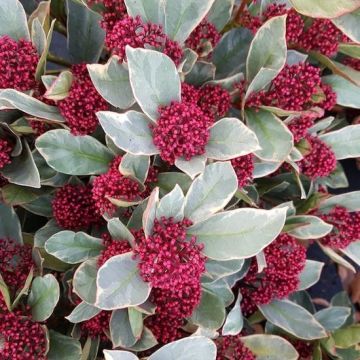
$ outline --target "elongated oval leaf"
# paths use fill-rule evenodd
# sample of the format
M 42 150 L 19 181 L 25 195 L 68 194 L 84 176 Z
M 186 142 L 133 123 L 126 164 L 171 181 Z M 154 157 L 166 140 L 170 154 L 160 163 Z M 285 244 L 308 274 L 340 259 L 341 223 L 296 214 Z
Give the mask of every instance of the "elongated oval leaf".
M 204 171 L 192 184 L 186 196 L 185 205 L 185 217 L 196 223 L 207 218 L 218 211 L 224 208 L 234 195 L 238 186 L 237 178 L 234 170 L 230 163 L 231 162 L 217 162 L 206 167 Z
M 283 122 L 273 114 L 267 111 L 261 110 L 256 111 L 248 110 L 246 114 L 247 123 L 249 127 L 257 136 L 261 149 L 256 151 L 255 154 L 262 160 L 274 162 L 281 162 L 285 160 L 290 153 L 293 147 L 293 137 L 291 133 Z
M 250 349 L 253 354 L 255 355 L 257 360 L 297 360 L 299 356 L 297 352 L 293 346 L 289 342 L 283 338 L 279 336 L 273 335 L 264 335 L 261 334 L 257 335 L 253 335 L 242 337 L 241 339 L 245 346 Z
M 137 266 L 137 261 L 133 260 L 131 253 L 124 254 L 115 256 L 110 259 L 99 269 L 97 277 L 97 287 L 96 306 L 104 310 L 110 310 L 119 309 L 142 304 L 148 298 L 151 289 L 149 283 L 145 283 L 140 276 Z
M 96 298 L 96 280 L 98 268 L 97 265 L 97 259 L 92 258 L 86 261 L 80 265 L 74 274 L 73 281 L 73 291 L 84 301 L 89 304 L 95 304 Z
M 294 224 L 298 224 L 300 226 L 293 229 L 288 232 L 290 235 L 303 240 L 311 239 L 315 239 L 323 237 L 330 233 L 333 227 L 332 225 L 326 223 L 321 219 L 315 216 L 307 215 L 303 215 L 301 216 L 295 216 L 288 218 L 289 222 Z
M 301 339 L 308 340 L 312 340 L 326 337 L 327 333 L 321 324 L 306 310 L 302 307 L 288 300 L 273 300 L 270 304 L 258 306 L 261 312 L 268 321 L 281 328 L 293 335 Z
M 71 313 L 67 316 L 66 315 L 66 319 L 73 323 L 79 323 L 90 319 L 97 315 L 102 311 L 98 308 L 85 302 L 81 302 L 81 303 L 77 305 Z
M 258 89 L 262 88 L 274 78 L 281 70 L 285 64 L 287 55 L 287 49 L 285 36 L 286 30 L 286 16 L 278 16 L 270 19 L 258 30 L 250 46 L 246 64 L 247 72 L 246 74 L 249 84 L 261 70 L 264 69 L 271 71 L 271 76 L 266 77 L 262 85 L 258 85 Z
M 112 105 L 121 109 L 126 109 L 133 105 L 135 101 L 132 91 L 129 78 L 129 72 L 124 64 L 119 63 L 119 58 L 115 56 L 112 56 L 105 65 L 99 64 L 95 64 L 87 65 L 91 79 L 95 87 L 104 99 Z
M 360 266 L 360 240 L 353 242 L 350 245 L 344 249 L 341 250 L 342 254 L 343 253 L 357 264 Z
M 45 251 L 66 263 L 75 264 L 82 262 L 88 259 L 99 255 L 103 247 L 102 240 L 91 236 L 83 232 L 76 233 L 72 231 L 61 231 L 50 237 L 45 244 Z
M 28 304 L 31 308 L 32 318 L 36 321 L 44 321 L 49 318 L 52 314 L 55 307 L 59 301 L 60 291 L 59 285 L 53 274 L 48 274 L 42 277 L 37 277 L 33 280 L 28 300 Z
M 132 347 L 136 343 L 138 339 L 134 335 L 132 331 L 129 316 L 128 309 L 120 309 L 114 311 L 111 316 L 110 323 L 110 333 L 112 342 L 114 347 L 118 347 L 127 348 Z
M 328 308 L 321 310 L 314 315 L 314 316 L 318 321 L 325 329 L 329 331 L 333 331 L 341 327 L 345 322 L 351 313 L 351 308 L 349 307 L 333 306 Z
M 324 264 L 324 263 L 312 260 L 306 260 L 305 267 L 302 272 L 301 272 L 299 277 L 300 283 L 297 289 L 297 291 L 305 290 L 315 284 L 319 281 Z
M 355 11 L 336 18 L 332 20 L 335 26 L 336 26 L 345 34 L 352 40 L 357 43 L 360 43 L 360 31 L 358 25 L 360 18 L 360 10 Z
M 149 357 L 149 360 L 195 360 L 216 360 L 216 347 L 214 343 L 209 339 L 205 337 L 199 336 L 192 336 L 168 344 L 164 346 Z
M 287 209 L 283 208 L 268 210 L 262 210 L 256 209 L 244 208 L 225 212 L 214 215 L 206 220 L 196 224 L 189 228 L 187 232 L 188 236 L 196 236 L 198 242 L 204 244 L 204 251 L 205 255 L 212 259 L 219 260 L 225 260 L 249 258 L 257 254 L 274 240 L 279 234 L 284 226 Z
M 20 1 L 16 0 L 2 0 L 0 3 L 0 37 L 5 35 L 9 36 L 15 40 L 25 39 L 26 40 L 30 40 L 30 36 L 28 27 L 26 14 L 24 9 Z
M 152 50 L 138 49 L 127 47 L 126 51 L 128 62 L 131 86 L 136 100 L 146 115 L 155 121 L 158 117 L 158 110 L 159 106 L 169 105 L 171 101 L 180 101 L 180 79 L 175 65 L 169 57 L 164 54 Z
M 230 19 L 235 1 L 233 0 L 215 0 L 212 6 L 207 15 L 207 20 L 211 23 L 215 25 L 218 31 L 220 31 L 223 29 Z
M 122 158 L 119 169 L 121 173 L 126 176 L 131 176 L 136 178 L 142 183 L 144 183 L 147 177 L 149 169 L 150 163 L 150 157 L 146 155 L 134 155 L 127 152 Z
M 105 358 L 105 360 L 138 360 L 139 358 L 135 355 L 132 353 L 127 351 L 113 350 L 103 350 Z
M 222 329 L 222 335 L 226 336 L 230 335 L 234 336 L 239 334 L 241 331 L 243 327 L 243 318 L 240 306 L 240 302 L 242 298 L 240 292 L 238 296 L 238 297 L 233 307 L 229 313 Z
M 10 239 L 15 241 L 20 244 L 24 243 L 23 242 L 21 229 L 21 225 L 18 217 L 13 207 L 11 207 L 5 204 L 0 203 L 0 239 Z
M 113 240 L 126 240 L 131 244 L 135 243 L 134 242 L 134 237 L 130 231 L 128 229 L 120 220 L 116 218 L 113 218 L 108 221 L 108 230 Z
M 129 111 L 126 113 L 120 114 L 108 111 L 105 111 L 97 113 L 100 123 L 107 135 L 109 136 L 116 146 L 123 150 L 135 155 L 153 155 L 159 153 L 153 142 L 152 133 L 150 129 L 150 121 L 144 114 L 134 111 Z
M 208 158 L 219 160 L 229 160 L 244 155 L 248 154 L 260 149 L 257 137 L 254 133 L 239 120 L 235 118 L 224 118 L 214 124 L 210 129 L 210 139 L 206 147 L 206 154 Z
M 57 332 L 50 330 L 49 334 L 50 336 L 50 349 L 47 355 L 47 360 L 81 360 L 82 356 L 82 350 L 80 342 L 72 337 L 66 336 Z
M 149 22 L 157 24 L 164 26 L 165 22 L 165 12 L 164 8 L 165 2 L 156 0 L 125 0 L 126 7 L 129 15 L 133 17 L 140 16 L 144 22 Z
M 173 190 L 163 197 L 160 201 L 158 207 L 156 211 L 156 219 L 160 219 L 163 217 L 170 217 L 174 219 L 174 221 L 181 221 L 184 217 L 184 204 L 185 198 L 180 186 L 176 185 Z
M 45 159 L 48 165 L 57 171 L 71 175 L 87 175 L 104 173 L 108 170 L 108 166 L 112 159 L 112 153 L 107 148 L 94 138 L 90 136 L 74 136 L 68 130 L 52 130 L 47 132 L 38 138 L 36 142 L 36 148 Z
M 360 211 L 360 191 L 352 191 L 354 192 L 350 192 L 342 194 L 332 196 L 322 201 L 319 206 L 319 210 L 324 213 L 328 213 L 331 209 L 337 205 L 343 207 L 347 208 L 350 212 L 356 211 Z
M 342 159 L 358 157 L 360 156 L 360 125 L 351 125 L 343 128 L 339 130 L 320 135 L 320 139 L 324 141 L 331 149 L 335 153 L 336 159 L 340 160 Z
M 191 158 L 191 160 L 187 160 L 183 158 L 177 158 L 175 161 L 175 165 L 192 179 L 204 170 L 207 159 L 205 155 L 201 155 Z

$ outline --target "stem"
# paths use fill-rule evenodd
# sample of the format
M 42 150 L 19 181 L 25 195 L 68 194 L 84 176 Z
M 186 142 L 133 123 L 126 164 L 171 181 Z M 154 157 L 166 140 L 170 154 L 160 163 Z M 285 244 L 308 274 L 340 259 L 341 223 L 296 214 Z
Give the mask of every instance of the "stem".
M 62 58 L 55 55 L 51 53 L 50 52 L 47 56 L 47 60 L 56 64 L 61 65 L 66 67 L 70 67 L 71 65 L 71 63 L 65 59 Z
M 239 23 L 240 21 L 241 16 L 246 7 L 251 1 L 252 0 L 242 0 L 242 1 L 237 11 L 234 19 L 236 23 Z

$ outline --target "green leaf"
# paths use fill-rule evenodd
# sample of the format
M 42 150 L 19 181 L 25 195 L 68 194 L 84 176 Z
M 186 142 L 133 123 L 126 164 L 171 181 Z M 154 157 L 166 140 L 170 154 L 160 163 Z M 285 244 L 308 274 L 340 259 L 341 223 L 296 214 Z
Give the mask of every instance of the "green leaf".
M 60 73 L 60 74 L 47 90 L 44 96 L 48 99 L 56 101 L 65 99 L 68 96 L 71 85 L 73 80 L 73 76 L 71 72 L 69 71 L 64 71 Z
M 153 224 L 156 217 L 156 212 L 159 202 L 159 189 L 157 186 L 152 192 L 148 200 L 148 202 L 143 214 L 142 217 L 143 230 L 146 237 L 150 236 L 152 234 Z
M 338 329 L 344 324 L 346 320 L 349 316 L 351 312 L 351 309 L 347 307 L 334 306 L 326 308 L 317 312 L 314 316 L 321 325 L 328 331 L 333 331 Z
M 188 73 L 185 79 L 185 82 L 192 85 L 199 87 L 205 83 L 213 80 L 215 76 L 215 72 L 216 68 L 214 64 L 205 61 L 199 60 L 194 65 L 190 73 Z
M 335 342 L 337 348 L 338 347 L 344 349 L 348 348 L 352 346 L 357 345 L 360 343 L 360 325 L 356 324 L 343 329 L 336 330 L 332 335 Z
M 297 291 L 305 290 L 315 284 L 319 281 L 324 264 L 324 263 L 312 260 L 306 260 L 305 267 L 300 274 L 299 278 L 300 282 L 299 287 L 298 285 Z
M 176 0 L 166 0 L 164 3 L 165 20 L 164 27 L 164 31 L 171 39 L 180 43 L 184 42 L 209 11 L 215 0 L 203 0 L 200 2 L 197 0 L 184 0 L 180 1 Z
M 316 239 L 321 238 L 325 236 L 330 233 L 333 227 L 332 225 L 326 223 L 321 219 L 315 216 L 309 215 L 302 215 L 300 216 L 292 216 L 287 219 L 287 225 L 294 224 L 298 224 L 299 226 L 287 232 L 290 234 L 290 235 L 302 240 Z
M 254 166 L 253 176 L 256 180 L 256 178 L 260 178 L 273 173 L 281 166 L 281 162 L 261 161 L 255 161 Z
M 175 164 L 177 168 L 181 170 L 186 174 L 193 180 L 195 176 L 204 171 L 207 159 L 205 155 L 199 155 L 191 158 L 191 160 L 187 160 L 183 158 L 178 158 L 175 160 Z
M 18 217 L 13 207 L 8 206 L 4 204 L 0 203 L 0 239 L 10 239 L 15 241 L 20 244 L 23 244 L 22 233 L 20 222 Z
M 38 54 L 42 54 L 46 46 L 46 35 L 42 25 L 40 22 L 38 18 L 35 18 L 32 23 L 31 28 L 31 40 L 33 44 L 37 50 Z
M 34 200 L 29 203 L 25 204 L 22 205 L 23 208 L 30 212 L 40 216 L 49 217 L 53 216 L 52 205 L 53 198 L 53 194 L 43 194 Z
M 216 160 L 228 160 L 251 153 L 260 149 L 258 140 L 255 134 L 239 120 L 235 118 L 224 118 L 214 124 L 210 129 L 210 138 L 205 148 L 207 157 Z
M 337 160 L 359 157 L 360 155 L 360 125 L 349 125 L 339 130 L 320 135 L 320 139 L 326 143 L 331 149 L 335 154 Z
M 185 205 L 185 217 L 190 219 L 194 223 L 207 219 L 210 216 L 225 207 L 234 195 L 238 186 L 237 178 L 234 170 L 230 162 L 218 162 L 206 166 L 204 171 L 192 184 L 186 196 Z
M 284 123 L 277 117 L 273 114 L 267 111 L 261 110 L 256 111 L 247 109 L 246 114 L 247 123 L 249 127 L 256 135 L 262 150 L 255 151 L 255 155 L 262 160 L 274 162 L 282 162 L 288 157 L 293 147 L 293 136 Z
M 235 0 L 215 0 L 213 4 L 206 17 L 208 21 L 214 25 L 215 25 L 218 31 L 221 31 L 225 26 L 231 18 L 232 12 L 234 5 Z
M 246 76 L 249 83 L 253 81 L 258 73 L 264 69 L 270 74 L 265 80 L 257 85 L 257 90 L 261 89 L 269 83 L 281 70 L 285 64 L 287 55 L 287 51 L 285 35 L 286 29 L 286 16 L 279 16 L 270 19 L 258 30 L 250 46 L 246 64 Z
M 0 110 L 7 109 L 17 109 L 25 113 L 36 117 L 53 121 L 58 122 L 64 122 L 64 118 L 61 116 L 57 107 L 48 105 L 26 94 L 13 89 L 7 89 L 3 90 L 0 90 Z
M 23 141 L 23 150 L 19 157 L 13 157 L 11 163 L 4 167 L 1 171 L 2 175 L 8 179 L 11 183 L 19 185 L 26 186 L 34 188 L 40 188 L 40 176 L 28 144 L 26 141 Z
M 52 330 L 48 333 L 50 334 L 50 350 L 47 356 L 47 360 L 81 360 L 82 356 L 82 352 L 81 345 L 79 341 L 71 337 L 66 336 Z
M 152 348 L 156 346 L 158 343 L 155 337 L 151 331 L 146 327 L 144 327 L 142 335 L 138 342 L 133 346 L 128 349 L 136 352 L 140 351 L 144 351 Z
M 11 310 L 11 300 L 10 293 L 8 287 L 3 278 L 1 274 L 0 275 L 0 295 L 2 295 L 3 300 L 6 306 L 9 311 Z
M 243 321 L 243 316 L 241 311 L 240 302 L 242 299 L 240 292 L 235 303 L 233 307 L 227 316 L 227 317 L 222 329 L 222 335 L 225 336 L 229 336 L 229 335 L 233 336 L 238 335 L 241 331 L 243 327 L 244 319 Z
M 184 205 L 185 197 L 179 185 L 175 185 L 174 189 L 166 195 L 161 199 L 158 206 L 156 210 L 156 218 L 161 219 L 162 217 L 173 218 L 177 222 L 183 220 L 184 216 Z
M 357 264 L 360 266 L 360 240 L 358 241 L 352 242 L 351 244 L 344 249 L 341 250 L 342 254 L 343 253 Z
M 148 115 L 151 119 L 155 120 L 159 117 L 158 110 L 159 106 L 169 105 L 173 101 L 180 101 L 180 79 L 175 65 L 169 57 L 163 54 L 153 50 L 138 49 L 134 49 L 128 46 L 126 52 L 128 63 L 131 86 L 136 100 L 146 115 Z
M 77 305 L 69 315 L 65 317 L 67 320 L 73 323 L 78 323 L 89 320 L 97 315 L 101 312 L 101 310 L 94 306 L 86 303 L 87 302 L 81 302 L 81 303 Z
M 257 334 L 259 335 L 255 335 L 245 336 L 240 339 L 245 345 L 255 355 L 257 360 L 297 360 L 299 355 L 293 346 L 285 339 L 279 336 L 273 335 Z
M 356 271 L 353 265 L 346 260 L 335 251 L 332 248 L 322 245 L 319 241 L 318 244 L 322 250 L 330 259 L 336 263 L 341 265 L 348 269 L 354 273 L 356 273 Z
M 279 234 L 284 226 L 287 208 L 267 210 L 263 210 L 247 208 L 243 208 L 235 210 L 223 212 L 212 216 L 206 220 L 196 224 L 189 228 L 187 232 L 188 236 L 196 236 L 198 242 L 204 244 L 204 254 L 212 259 L 221 260 L 242 259 L 251 257 L 257 254 L 273 241 Z
M 74 136 L 68 130 L 50 130 L 36 139 L 36 148 L 45 159 L 48 165 L 57 171 L 71 175 L 87 175 L 104 173 L 108 170 L 108 166 L 112 159 L 112 153 L 106 147 L 93 137 L 89 136 Z
M 84 3 L 77 0 L 66 0 L 67 8 L 68 49 L 71 59 L 76 63 L 95 63 L 99 60 L 103 47 L 105 36 L 105 31 L 101 28 L 100 23 L 102 16 L 88 8 Z
M 129 319 L 132 332 L 137 339 L 140 339 L 141 337 L 142 332 L 144 328 L 143 315 L 142 311 L 140 311 L 134 307 L 129 307 L 131 308 L 128 308 Z
M 149 22 L 163 25 L 165 24 L 164 1 L 160 2 L 157 0 L 139 0 L 135 1 L 131 0 L 125 0 L 125 2 L 128 14 L 132 17 L 140 16 L 144 22 Z
M 97 259 L 92 258 L 86 261 L 80 265 L 77 269 L 74 274 L 73 281 L 73 291 L 84 301 L 89 304 L 95 304 L 96 298 L 96 280 L 98 268 L 97 265 Z
M 348 0 L 341 0 L 341 3 L 337 0 L 290 0 L 290 2 L 297 11 L 302 14 L 314 18 L 335 18 L 355 10 L 359 7 L 358 1 Z
M 252 31 L 242 27 L 239 27 L 228 32 L 227 31 L 213 51 L 212 58 L 213 62 L 216 66 L 216 78 L 221 79 L 235 74 L 241 72 L 245 72 L 247 54 L 253 37 Z
M 5 203 L 11 206 L 13 206 L 25 204 L 32 201 L 38 197 L 39 193 L 35 191 L 34 190 L 34 189 L 21 186 L 13 184 L 8 184 L 3 187 L 1 191 L 2 191 L 2 196 Z
M 360 109 L 360 87 L 353 84 L 339 75 L 329 75 L 322 78 L 323 82 L 331 86 L 333 91 L 337 94 L 337 104 L 347 107 L 353 108 Z
M 102 249 L 104 248 L 102 240 L 91 236 L 83 232 L 75 232 L 66 230 L 57 233 L 48 239 L 45 244 L 45 250 L 50 254 L 64 262 L 70 264 L 77 264 L 99 255 Z
M 155 147 L 150 127 L 151 121 L 142 113 L 134 111 L 130 111 L 121 114 L 108 111 L 102 111 L 97 113 L 101 125 L 108 136 L 109 136 L 116 146 L 125 151 L 135 155 L 151 155 L 158 154 L 159 150 Z
M 341 43 L 338 48 L 340 52 L 346 55 L 353 57 L 357 59 L 360 59 L 360 47 L 358 44 L 348 43 Z
M 7 35 L 16 40 L 24 39 L 26 40 L 30 40 L 30 36 L 28 27 L 27 23 L 27 19 L 25 11 L 21 3 L 17 0 L 1 0 L 0 5 L 0 37 Z
M 60 291 L 59 285 L 53 274 L 48 274 L 42 277 L 37 277 L 33 280 L 30 293 L 28 299 L 28 304 L 31 308 L 31 311 L 33 320 L 41 322 L 49 318 L 52 314 L 55 307 L 59 301 Z
M 322 201 L 319 205 L 319 210 L 323 213 L 328 213 L 331 209 L 337 205 L 343 207 L 347 208 L 350 212 L 356 211 L 360 211 L 360 191 L 352 191 L 354 192 L 350 192 L 333 196 L 330 197 Z
M 150 356 L 148 360 L 168 360 L 172 359 L 181 360 L 215 360 L 217 351 L 214 342 L 209 339 L 205 337 L 199 336 L 193 336 L 182 339 L 176 341 L 165 345 L 158 350 Z
M 308 340 L 312 340 L 326 337 L 327 333 L 321 324 L 306 310 L 302 307 L 288 300 L 273 300 L 270 304 L 258 306 L 261 312 L 265 317 L 270 322 L 291 334 L 301 339 Z
M 333 24 L 337 27 L 347 36 L 353 41 L 357 43 L 360 43 L 360 31 L 359 27 L 360 15 L 360 11 L 359 9 L 356 11 L 350 12 L 347 14 L 337 17 L 335 18 L 337 19 L 332 19 Z M 359 3 L 357 7 L 359 8 Z
M 144 183 L 147 177 L 150 164 L 150 157 L 146 155 L 134 155 L 127 152 L 122 158 L 119 168 L 122 175 L 135 177 L 142 183 Z
M 132 331 L 129 316 L 128 309 L 120 309 L 114 311 L 111 316 L 110 323 L 110 334 L 112 342 L 114 347 L 118 347 L 127 348 L 132 347 L 136 343 L 138 339 L 134 336 Z
M 157 186 L 159 186 L 161 190 L 167 193 L 173 189 L 177 183 L 181 188 L 184 193 L 186 193 L 187 192 L 192 182 L 191 183 L 191 178 L 187 175 L 183 173 L 177 172 L 165 172 L 163 173 L 159 173 L 158 176 Z
M 129 72 L 125 65 L 119 62 L 119 58 L 116 56 L 112 56 L 106 64 L 92 64 L 87 66 L 91 79 L 95 87 L 104 99 L 112 105 L 121 109 L 126 109 L 133 105 L 135 101 L 132 91 L 129 78 Z
M 105 360 L 139 360 L 139 358 L 135 355 L 132 353 L 127 351 L 113 350 L 103 350 L 105 358 Z
M 132 258 L 134 254 L 130 253 L 115 256 L 110 259 L 99 269 L 97 277 L 97 287 L 96 306 L 104 310 L 110 310 L 119 309 L 142 304 L 148 298 L 151 289 L 150 284 L 143 281 L 139 273 L 137 265 L 137 261 Z
M 124 224 L 117 218 L 113 218 L 109 220 L 107 225 L 109 233 L 114 241 L 121 240 L 125 240 L 129 242 L 132 246 L 134 243 L 134 237 L 132 234 Z
M 205 264 L 207 276 L 208 274 L 213 280 L 217 280 L 237 273 L 243 268 L 245 262 L 243 259 L 239 259 L 226 261 L 219 261 L 208 259 Z
M 194 50 L 187 48 L 183 50 L 183 58 L 181 63 L 178 67 L 178 71 L 185 75 L 189 74 L 192 70 L 198 59 L 198 55 Z

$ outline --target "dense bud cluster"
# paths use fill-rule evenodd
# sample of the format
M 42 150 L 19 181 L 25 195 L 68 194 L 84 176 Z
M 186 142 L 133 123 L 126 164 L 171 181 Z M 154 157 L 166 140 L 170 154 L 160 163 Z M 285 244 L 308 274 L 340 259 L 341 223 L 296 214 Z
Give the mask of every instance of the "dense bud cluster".
M 85 64 L 73 65 L 72 70 L 74 77 L 68 96 L 64 99 L 58 102 L 58 105 L 60 112 L 65 119 L 71 130 L 74 135 L 86 135 L 94 132 L 98 124 L 98 120 L 96 116 L 96 112 L 105 110 L 109 107 L 107 103 L 99 94 L 92 83 Z
M 310 150 L 309 153 L 305 154 L 302 160 L 297 163 L 299 166 L 300 172 L 312 179 L 329 176 L 335 169 L 337 164 L 335 155 L 328 145 L 327 145 L 321 140 L 317 137 L 307 135 L 305 138 L 310 146 Z
M 270 303 L 272 299 L 280 299 L 286 297 L 297 289 L 299 282 L 299 276 L 305 265 L 306 257 L 306 248 L 300 244 L 292 237 L 286 234 L 281 234 L 269 246 L 264 249 L 264 253 L 267 265 L 261 273 L 258 273 L 257 261 L 253 258 L 250 268 L 241 285 L 241 292 L 243 296 L 242 307 L 245 314 L 252 314 L 256 309 L 256 305 L 266 304 Z
M 247 155 L 241 156 L 231 160 L 231 163 L 234 169 L 237 176 L 239 189 L 247 185 L 251 182 L 253 178 L 254 164 L 254 157 L 251 153 Z
M 129 16 L 124 16 L 122 19 L 116 22 L 111 31 L 107 33 L 105 42 L 107 47 L 111 50 L 111 52 L 119 57 L 122 62 L 125 58 L 125 49 L 127 45 L 131 46 L 133 48 L 139 48 L 152 47 L 161 50 L 173 60 L 177 64 L 179 64 L 182 57 L 182 49 L 178 43 L 168 38 L 160 25 L 148 23 L 144 23 L 139 16 L 134 18 Z
M 327 223 L 333 225 L 332 231 L 327 235 L 321 239 L 321 243 L 334 249 L 344 249 L 353 242 L 360 239 L 360 212 L 351 212 L 345 208 L 340 206 L 335 206 L 328 214 L 320 215 L 321 218 Z
M 6 35 L 0 37 L 0 89 L 10 88 L 22 91 L 32 90 L 36 86 L 35 74 L 37 66 L 39 60 L 39 56 L 36 49 L 32 43 L 23 39 L 16 41 Z
M 314 124 L 314 117 L 312 116 L 305 115 L 296 118 L 291 121 L 288 125 L 289 130 L 290 130 L 293 135 L 294 139 L 294 143 L 297 143 L 308 135 L 308 131 Z
M 109 328 L 109 324 L 111 315 L 111 311 L 102 311 L 97 315 L 90 319 L 80 323 L 81 333 L 84 337 L 89 337 L 94 339 L 99 337 L 101 341 L 105 342 L 109 340 L 105 333 Z
M 32 255 L 32 247 L 28 245 L 22 245 L 18 243 L 11 239 L 0 239 L 0 273 L 4 280 L 7 286 L 11 289 L 17 290 L 23 286 L 33 264 Z
M 132 249 L 129 243 L 126 240 L 116 239 L 114 241 L 108 233 L 104 233 L 102 236 L 105 249 L 101 251 L 100 255 L 97 262 L 98 266 L 99 267 L 100 267 L 108 260 L 114 256 L 124 254 L 128 252 L 132 251 Z
M 4 139 L 0 139 L 0 170 L 7 165 L 11 163 L 11 153 L 13 149 L 13 148 L 8 140 Z
M 102 12 L 103 18 L 101 24 L 105 31 L 109 31 L 112 30 L 116 22 L 117 21 L 123 18 L 127 13 L 127 11 L 124 0 L 95 0 L 96 3 L 100 3 L 103 5 L 104 9 L 103 14 Z
M 241 334 L 236 336 L 224 336 L 220 337 L 216 340 L 217 350 L 217 355 L 216 360 L 255 360 L 256 358 L 254 354 L 245 346 L 241 339 Z
M 358 71 L 360 71 L 360 59 L 357 59 L 349 57 L 347 59 L 346 57 L 343 61 L 344 64 Z

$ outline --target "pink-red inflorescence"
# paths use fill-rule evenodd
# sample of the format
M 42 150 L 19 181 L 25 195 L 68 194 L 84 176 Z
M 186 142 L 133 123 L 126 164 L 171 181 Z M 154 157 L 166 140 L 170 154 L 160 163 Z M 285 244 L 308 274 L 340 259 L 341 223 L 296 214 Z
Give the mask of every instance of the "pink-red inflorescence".
M 0 89 L 9 88 L 15 89 L 21 91 L 25 91 L 34 88 L 36 84 L 35 75 L 36 70 L 39 59 L 39 56 L 36 49 L 32 43 L 23 39 L 16 41 L 6 35 L 1 37 L 0 38 Z
M 310 150 L 309 153 L 304 155 L 303 159 L 297 162 L 300 172 L 312 179 L 329 176 L 336 168 L 337 161 L 334 152 L 330 148 L 330 147 L 317 137 L 307 135 L 305 138 L 310 146 Z
M 8 140 L 4 139 L 0 139 L 0 169 L 11 163 L 11 153 L 13 149 L 13 147 Z
M 109 109 L 109 107 L 106 101 L 99 94 L 92 83 L 85 64 L 80 64 L 78 65 L 73 65 L 72 70 L 74 77 L 68 96 L 64 99 L 59 101 L 58 105 L 60 112 L 65 119 L 71 130 L 72 134 L 77 135 L 86 135 L 94 132 L 98 124 L 98 120 L 96 116 L 96 112 Z
M 32 247 L 28 245 L 22 245 L 10 239 L 0 239 L 0 273 L 8 287 L 11 289 L 18 290 L 23 286 L 33 264 L 32 255 Z
M 221 38 L 221 36 L 214 24 L 210 23 L 207 19 L 203 19 L 199 25 L 195 28 L 186 41 L 186 46 L 201 55 L 205 49 L 204 47 L 206 43 L 210 44 L 212 49 L 217 45 Z
M 348 57 L 343 60 L 343 64 L 344 64 L 358 71 L 360 71 L 360 59 L 358 59 L 354 58 Z
M 93 2 L 102 4 L 104 10 L 102 11 L 103 19 L 101 20 L 101 24 L 102 28 L 106 31 L 111 31 L 118 20 L 120 20 L 127 15 L 127 11 L 126 6 L 124 0 L 96 0 Z
M 320 106 L 327 110 L 331 109 L 336 104 L 336 98 L 335 94 L 330 87 L 321 83 L 320 69 L 311 65 L 304 63 L 292 65 L 286 65 L 279 74 L 271 83 L 269 90 L 263 90 L 250 96 L 247 105 L 256 107 L 261 105 L 274 106 L 286 110 L 302 111 L 307 109 L 314 105 Z M 323 98 L 321 102 L 316 102 L 316 97 L 322 93 Z
M 92 185 L 74 185 L 68 184 L 59 189 L 56 193 L 52 203 L 53 215 L 58 225 L 65 229 L 74 230 L 86 229 L 90 226 L 98 223 L 101 219 L 100 213 L 96 207 L 95 202 L 92 197 Z
M 338 50 L 339 43 L 348 41 L 348 38 L 333 24 L 331 20 L 327 19 L 314 19 L 311 25 L 305 30 L 303 32 L 299 39 L 299 46 L 307 51 L 317 51 L 327 56 L 332 56 L 336 54 Z
M 203 246 L 196 243 L 196 237 L 186 241 L 186 228 L 192 224 L 188 218 L 176 223 L 172 218 L 163 218 L 155 221 L 151 236 L 137 236 L 138 245 L 135 251 L 136 255 L 139 259 L 139 267 L 142 278 L 151 284 L 153 288 L 150 299 L 157 307 L 155 315 L 148 318 L 146 323 L 161 343 L 166 343 L 181 337 L 180 327 L 182 326 L 184 318 L 191 316 L 194 309 L 200 302 L 201 289 L 200 278 L 205 269 L 205 258 L 201 253 Z
M 124 240 L 118 239 L 113 240 L 110 235 L 111 234 L 105 233 L 102 236 L 103 242 L 105 249 L 101 251 L 101 252 L 97 263 L 99 268 L 100 267 L 108 260 L 114 256 L 124 254 L 128 252 L 132 251 L 132 249 L 128 241 Z
M 290 130 L 293 135 L 294 139 L 294 142 L 297 143 L 308 135 L 308 131 L 314 124 L 314 117 L 310 115 L 305 115 L 296 118 L 291 121 L 288 125 L 289 130 Z
M 107 198 L 122 200 L 129 202 L 137 200 L 144 195 L 139 183 L 128 177 L 123 176 L 119 171 L 119 165 L 122 159 L 122 156 L 117 156 L 112 162 L 107 172 L 95 178 L 93 183 L 92 194 L 96 207 L 102 214 L 106 212 L 113 215 L 117 207 Z
M 333 225 L 332 231 L 327 235 L 321 239 L 321 243 L 334 249 L 344 249 L 353 242 L 360 239 L 360 212 L 351 212 L 345 208 L 340 206 L 336 206 L 327 214 L 318 215 L 327 223 Z
M 253 154 L 246 154 L 248 155 L 241 156 L 231 160 L 231 163 L 234 169 L 237 176 L 239 189 L 247 185 L 253 180 L 254 162 L 254 158 Z
M 0 360 L 46 360 L 45 352 L 46 354 L 47 342 L 45 332 L 39 323 L 34 322 L 23 314 L 21 310 L 8 311 L 0 292 L 0 333 L 1 337 L 0 356 Z
M 90 319 L 80 323 L 81 334 L 85 337 L 87 336 L 93 339 L 99 337 L 101 341 L 105 342 L 109 340 L 104 331 L 109 331 L 109 325 L 110 319 L 112 312 L 110 311 L 102 311 L 98 314 Z
M 179 64 L 183 54 L 181 47 L 177 42 L 171 40 L 163 31 L 161 25 L 149 23 L 144 23 L 139 16 L 134 18 L 127 15 L 122 18 L 123 19 L 117 21 L 111 30 L 106 35 L 105 43 L 112 53 L 120 57 L 120 62 L 124 60 L 126 55 L 125 50 L 126 46 L 128 45 L 134 48 L 140 48 L 151 47 L 160 50 L 171 58 L 177 65 Z
M 274 299 L 280 299 L 286 297 L 297 289 L 299 284 L 299 276 L 305 265 L 306 259 L 306 248 L 300 244 L 292 237 L 286 234 L 280 234 L 264 251 L 266 261 L 267 265 L 261 273 L 258 273 L 257 261 L 253 258 L 250 268 L 241 285 L 241 292 L 243 296 L 242 309 L 245 314 L 252 314 L 256 309 L 258 305 L 270 303 Z
M 210 132 L 209 128 L 214 120 L 202 111 L 199 106 L 189 103 L 184 103 L 173 102 L 168 106 L 159 107 L 159 117 L 156 125 L 151 126 L 153 134 L 153 142 L 160 151 L 160 155 L 162 159 L 170 164 L 174 164 L 177 158 L 182 157 L 188 160 L 195 156 L 205 154 L 205 145 L 209 142 Z
M 256 360 L 255 356 L 244 344 L 241 339 L 241 334 L 236 336 L 226 336 L 220 337 L 215 341 L 217 346 L 217 355 L 216 360 Z

